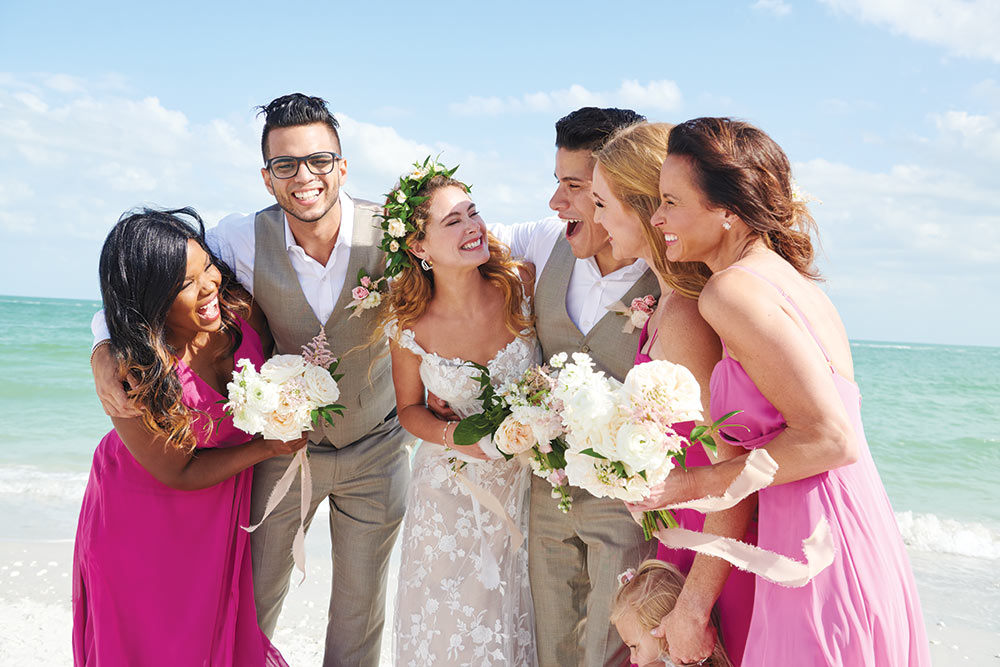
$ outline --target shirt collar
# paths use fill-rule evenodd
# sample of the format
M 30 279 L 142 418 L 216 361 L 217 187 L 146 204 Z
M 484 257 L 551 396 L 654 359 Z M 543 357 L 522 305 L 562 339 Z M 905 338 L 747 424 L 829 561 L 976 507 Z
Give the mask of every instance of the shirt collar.
M 623 281 L 634 282 L 640 278 L 648 268 L 647 263 L 641 259 L 636 259 L 633 263 L 618 269 L 603 277 L 593 256 L 583 259 L 577 258 L 577 264 L 587 268 L 583 269 L 589 271 L 596 280 L 601 281 Z
M 342 213 L 340 227 L 334 248 L 334 252 L 341 247 L 350 248 L 352 244 L 353 233 L 354 211 L 355 206 L 352 198 L 342 189 L 339 191 L 339 201 Z M 294 248 L 300 248 L 293 235 L 287 220 L 287 213 L 282 217 L 284 218 L 286 250 Z

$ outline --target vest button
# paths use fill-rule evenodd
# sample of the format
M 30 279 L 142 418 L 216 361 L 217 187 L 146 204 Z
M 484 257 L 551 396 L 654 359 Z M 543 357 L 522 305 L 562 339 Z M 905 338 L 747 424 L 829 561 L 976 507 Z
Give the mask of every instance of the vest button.
M 580 348 L 582 353 L 588 353 L 590 352 L 590 348 L 588 345 L 584 345 Z

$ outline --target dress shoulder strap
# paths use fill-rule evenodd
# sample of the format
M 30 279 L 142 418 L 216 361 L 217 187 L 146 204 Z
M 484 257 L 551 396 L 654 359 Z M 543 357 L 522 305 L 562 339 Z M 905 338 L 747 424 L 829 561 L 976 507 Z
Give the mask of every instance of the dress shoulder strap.
M 414 332 L 410 329 L 404 329 L 400 331 L 398 321 L 399 320 L 393 319 L 385 324 L 385 333 L 388 338 L 394 341 L 402 347 L 422 358 L 428 354 L 416 341 Z
M 723 270 L 739 269 L 756 277 L 769 285 L 780 294 L 799 316 L 806 328 L 823 355 L 831 371 L 835 372 L 831 359 L 812 326 L 809 320 L 788 294 L 775 283 L 760 273 L 748 267 L 739 264 L 735 264 Z M 728 355 L 725 344 L 726 343 L 722 342 L 724 354 Z

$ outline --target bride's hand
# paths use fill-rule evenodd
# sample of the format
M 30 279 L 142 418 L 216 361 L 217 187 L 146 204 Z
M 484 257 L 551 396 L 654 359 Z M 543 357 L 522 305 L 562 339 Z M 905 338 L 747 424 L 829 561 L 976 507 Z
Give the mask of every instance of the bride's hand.
M 489 456 L 483 452 L 478 443 L 470 445 L 459 445 L 453 444 L 449 445 L 450 448 L 457 452 L 474 459 L 486 461 L 491 460 Z

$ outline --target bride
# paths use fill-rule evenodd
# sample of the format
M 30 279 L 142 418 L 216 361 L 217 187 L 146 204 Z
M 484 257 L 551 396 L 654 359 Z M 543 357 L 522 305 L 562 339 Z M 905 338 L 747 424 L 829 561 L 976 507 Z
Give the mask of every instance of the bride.
M 424 404 L 427 389 L 448 402 L 460 417 L 480 412 L 478 371 L 465 362 L 472 361 L 487 367 L 495 387 L 514 379 L 541 358 L 528 301 L 533 283 L 532 268 L 512 261 L 507 250 L 487 230 L 464 184 L 452 178 L 453 172 L 429 160 L 401 181 L 387 197 L 384 247 L 389 257 L 387 275 L 395 275 L 382 321 L 391 346 L 393 376 L 400 424 L 422 441 L 413 458 L 411 483 L 401 538 L 401 559 L 395 616 L 394 645 L 395 665 L 536 665 L 534 625 L 527 569 L 527 508 L 531 471 L 514 460 L 504 461 L 488 438 L 475 445 L 457 446 L 452 438 L 457 422 L 439 420 Z

